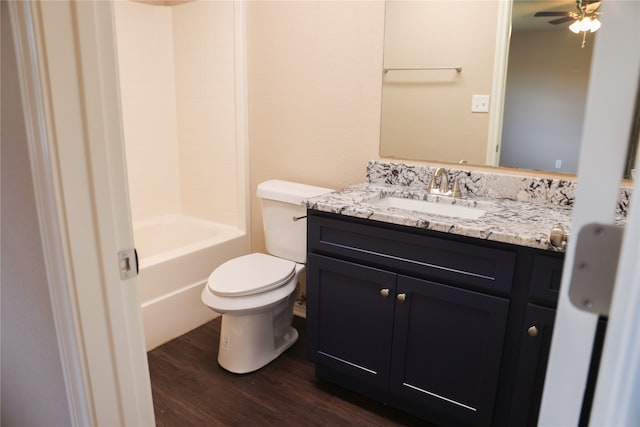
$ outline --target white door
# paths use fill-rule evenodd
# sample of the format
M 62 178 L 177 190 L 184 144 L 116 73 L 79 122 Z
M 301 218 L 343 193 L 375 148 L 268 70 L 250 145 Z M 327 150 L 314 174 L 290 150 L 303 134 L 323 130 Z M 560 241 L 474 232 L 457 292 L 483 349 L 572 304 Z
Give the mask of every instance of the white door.
M 640 74 L 640 1 L 602 1 L 601 12 L 602 27 L 598 33 L 594 51 L 578 173 L 578 183 L 572 227 L 574 235 L 585 224 L 592 222 L 612 223 L 637 94 Z M 640 425 L 639 412 L 640 391 L 637 365 L 640 355 L 638 330 L 640 310 L 640 259 L 638 250 L 639 242 L 640 207 L 637 195 L 632 201 L 631 211 L 628 218 L 616 285 L 608 323 L 605 343 L 591 419 L 591 425 L 625 426 Z M 578 424 L 596 324 L 597 316 L 578 309 L 568 300 L 568 288 L 573 265 L 576 242 L 574 238 L 569 240 L 554 331 L 539 420 L 540 426 L 574 426 Z M 640 193 L 640 187 L 635 184 L 635 194 Z
M 9 3 L 16 48 L 39 221 L 43 243 L 49 289 L 73 426 L 153 426 L 154 418 L 148 367 L 135 277 L 126 278 L 127 267 L 134 267 L 135 258 L 119 259 L 119 251 L 134 248 L 127 189 L 112 14 L 110 2 L 33 1 Z

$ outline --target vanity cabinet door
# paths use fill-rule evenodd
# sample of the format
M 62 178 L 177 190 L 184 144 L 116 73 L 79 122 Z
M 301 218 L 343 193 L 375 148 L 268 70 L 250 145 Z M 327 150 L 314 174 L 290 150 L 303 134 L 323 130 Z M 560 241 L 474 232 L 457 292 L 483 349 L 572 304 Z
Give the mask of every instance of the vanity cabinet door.
M 426 412 L 443 414 L 449 419 L 480 426 L 490 426 L 494 406 L 509 305 L 508 300 L 423 280 L 398 275 L 396 298 L 395 329 L 390 387 L 392 392 L 419 406 Z
M 527 426 L 536 426 L 538 417 L 547 365 L 556 310 L 533 304 L 528 304 L 524 323 L 521 332 L 521 341 L 514 393 L 512 399 L 511 410 L 508 425 Z
M 390 351 L 392 339 L 396 275 L 386 271 L 309 253 L 308 259 L 307 306 L 308 356 L 310 360 L 341 374 L 357 379 L 362 383 L 382 389 L 388 386 L 390 359 Z

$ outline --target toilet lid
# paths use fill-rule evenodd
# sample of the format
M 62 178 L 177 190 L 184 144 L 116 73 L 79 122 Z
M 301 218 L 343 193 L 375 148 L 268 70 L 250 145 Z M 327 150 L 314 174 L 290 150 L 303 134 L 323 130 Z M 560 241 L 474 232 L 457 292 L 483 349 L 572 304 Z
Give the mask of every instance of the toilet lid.
M 260 253 L 254 253 L 233 259 L 222 264 L 211 273 L 208 280 L 208 286 L 212 293 L 221 296 L 242 296 L 255 294 L 279 287 L 283 284 L 289 282 L 295 273 L 295 262 Z

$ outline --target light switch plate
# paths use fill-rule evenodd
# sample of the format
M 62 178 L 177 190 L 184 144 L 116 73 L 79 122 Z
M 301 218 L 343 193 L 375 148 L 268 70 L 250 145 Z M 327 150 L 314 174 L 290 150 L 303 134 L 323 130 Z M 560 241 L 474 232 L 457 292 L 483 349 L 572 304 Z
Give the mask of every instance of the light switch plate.
M 490 99 L 489 95 L 472 95 L 472 101 L 471 112 L 489 113 L 489 99 Z

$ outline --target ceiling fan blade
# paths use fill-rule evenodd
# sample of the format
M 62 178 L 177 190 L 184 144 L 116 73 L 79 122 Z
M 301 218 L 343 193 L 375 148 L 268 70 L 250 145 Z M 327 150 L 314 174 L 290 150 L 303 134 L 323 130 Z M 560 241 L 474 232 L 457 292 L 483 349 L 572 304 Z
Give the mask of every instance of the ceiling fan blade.
M 538 12 L 533 16 L 538 17 L 542 17 L 561 16 L 569 16 L 570 12 L 563 12 L 559 11 L 555 12 L 556 11 L 550 11 L 544 12 L 546 11 L 540 11 L 542 12 Z
M 568 16 L 566 17 L 550 21 L 548 22 L 551 24 L 556 25 L 575 20 L 575 18 L 571 16 Z
M 597 2 L 588 3 L 585 8 L 585 12 L 588 14 L 590 14 L 595 12 L 600 8 L 601 2 L 599 1 L 595 1 Z

